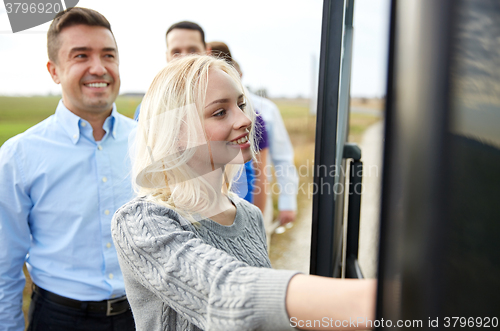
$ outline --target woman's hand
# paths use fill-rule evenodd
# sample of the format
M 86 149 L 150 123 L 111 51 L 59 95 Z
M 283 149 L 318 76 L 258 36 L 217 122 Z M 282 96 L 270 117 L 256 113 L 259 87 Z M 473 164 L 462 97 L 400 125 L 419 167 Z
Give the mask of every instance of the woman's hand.
M 286 306 L 292 326 L 305 330 L 366 330 L 370 328 L 365 325 L 367 320 L 374 320 L 375 316 L 376 288 L 377 281 L 373 279 L 339 279 L 299 274 L 292 278 L 287 289 Z M 337 325 L 343 324 L 348 326 L 335 327 L 335 321 L 339 321 Z M 349 321 L 359 322 L 354 328 Z M 314 325 L 314 320 L 322 322 Z M 307 320 L 311 326 L 307 328 Z

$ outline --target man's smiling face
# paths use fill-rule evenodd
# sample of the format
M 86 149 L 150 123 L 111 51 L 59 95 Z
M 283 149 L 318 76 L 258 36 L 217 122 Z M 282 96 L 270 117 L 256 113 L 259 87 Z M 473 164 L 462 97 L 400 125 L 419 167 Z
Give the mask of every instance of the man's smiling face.
M 64 105 L 74 113 L 81 117 L 85 114 L 95 114 L 110 111 L 119 91 L 120 85 L 118 52 L 115 40 L 110 30 L 97 26 L 75 25 L 63 29 L 59 36 L 60 46 L 56 62 L 49 61 L 48 68 L 54 81 L 61 84 Z

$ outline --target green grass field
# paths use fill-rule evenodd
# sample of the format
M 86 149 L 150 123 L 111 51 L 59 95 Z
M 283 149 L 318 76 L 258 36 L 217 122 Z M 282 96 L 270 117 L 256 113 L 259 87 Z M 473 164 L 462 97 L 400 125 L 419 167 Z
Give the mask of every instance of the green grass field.
M 61 96 L 10 97 L 4 96 L 0 96 L 0 146 L 7 140 L 15 135 L 23 132 L 34 125 L 54 114 L 54 113 Z M 306 99 L 276 99 L 275 102 L 279 107 L 288 131 L 295 146 L 305 143 L 314 143 L 314 139 L 316 120 L 315 116 L 309 115 L 309 101 Z M 380 119 L 374 116 L 369 115 L 351 114 L 350 137 L 350 141 L 359 141 L 360 136 L 366 127 Z M 132 118 L 137 106 L 143 98 L 137 97 L 119 96 L 116 101 L 118 111 L 124 115 Z
M 60 96 L 34 97 L 12 97 L 0 96 L 0 146 L 8 139 L 18 134 L 23 132 L 32 126 L 52 115 L 53 115 L 60 99 Z M 133 117 L 137 105 L 141 102 L 142 98 L 138 97 L 131 97 L 119 96 L 116 101 L 118 111 L 128 117 Z

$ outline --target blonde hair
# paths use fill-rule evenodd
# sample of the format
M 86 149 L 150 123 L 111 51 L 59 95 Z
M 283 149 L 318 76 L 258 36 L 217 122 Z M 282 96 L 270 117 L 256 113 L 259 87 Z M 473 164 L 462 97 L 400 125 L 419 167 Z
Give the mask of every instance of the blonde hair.
M 188 164 L 195 154 L 198 147 L 208 142 L 203 127 L 203 113 L 210 70 L 219 69 L 228 74 L 242 90 L 248 106 L 243 110 L 254 124 L 255 114 L 251 106 L 237 71 L 224 61 L 210 56 L 191 55 L 171 62 L 157 74 L 147 92 L 142 103 L 135 143 L 135 150 L 132 169 L 133 187 L 138 196 L 147 196 L 158 203 L 163 204 L 192 220 L 198 220 L 196 214 L 202 215 L 217 203 L 213 199 L 214 188 Z M 233 180 L 241 173 L 242 165 L 228 164 L 224 168 L 222 192 L 229 195 Z M 254 139 L 254 127 L 253 124 L 249 134 L 252 156 L 255 152 Z

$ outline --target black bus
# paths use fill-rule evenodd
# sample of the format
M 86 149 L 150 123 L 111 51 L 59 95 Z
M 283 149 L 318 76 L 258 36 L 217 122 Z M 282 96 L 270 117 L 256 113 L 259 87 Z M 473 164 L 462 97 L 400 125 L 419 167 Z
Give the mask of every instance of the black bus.
M 391 5 L 383 157 L 378 270 L 377 329 L 429 329 L 498 327 L 500 312 L 500 0 L 392 0 Z M 353 189 L 362 179 L 362 152 L 358 146 L 347 143 L 349 108 L 349 84 L 352 53 L 354 0 L 324 0 L 317 115 L 315 166 L 350 167 L 351 176 L 329 176 L 317 171 L 314 176 L 315 185 L 343 183 L 352 190 L 347 195 L 328 192 L 313 197 L 313 220 L 310 274 L 334 277 L 363 278 L 363 272 L 358 262 L 359 212 L 363 194 Z M 343 226 L 347 226 L 347 236 L 343 236 Z M 383 324 L 382 320 L 391 321 L 391 325 Z

